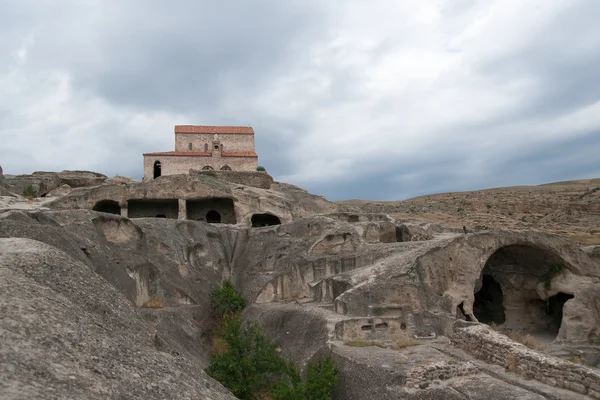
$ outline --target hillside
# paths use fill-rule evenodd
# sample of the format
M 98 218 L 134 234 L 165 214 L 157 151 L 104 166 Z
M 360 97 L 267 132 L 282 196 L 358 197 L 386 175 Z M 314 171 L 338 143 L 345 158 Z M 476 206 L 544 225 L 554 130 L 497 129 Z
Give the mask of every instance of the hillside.
M 534 229 L 559 234 L 585 245 L 600 244 L 600 179 L 591 179 L 559 182 L 534 186 L 520 186 L 490 189 L 477 191 L 445 193 L 422 196 L 402 201 L 371 201 L 351 200 L 338 202 L 359 208 L 364 212 L 384 212 L 399 220 L 412 220 L 422 222 L 431 222 L 458 227 L 466 226 L 470 230 L 497 228 L 524 229 Z

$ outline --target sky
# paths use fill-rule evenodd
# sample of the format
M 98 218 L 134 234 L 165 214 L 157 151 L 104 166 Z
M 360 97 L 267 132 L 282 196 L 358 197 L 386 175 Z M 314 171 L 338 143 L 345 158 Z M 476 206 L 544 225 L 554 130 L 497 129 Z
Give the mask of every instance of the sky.
M 255 0 L 251 1 L 157 0 L 0 0 L 0 162 L 5 174 L 24 174 L 36 171 L 84 170 L 142 178 L 142 153 L 174 150 L 173 125 L 241 125 L 254 127 L 259 162 L 276 180 L 293 184 L 330 199 L 398 200 L 425 194 L 600 177 L 600 0 Z

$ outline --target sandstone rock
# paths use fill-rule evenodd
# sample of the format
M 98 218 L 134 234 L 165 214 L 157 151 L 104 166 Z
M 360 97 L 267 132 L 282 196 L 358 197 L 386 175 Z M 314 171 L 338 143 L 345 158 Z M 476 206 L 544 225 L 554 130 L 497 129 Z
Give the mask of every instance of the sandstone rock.
M 105 175 L 93 172 L 87 171 L 75 171 L 65 170 L 57 174 L 60 179 L 61 185 L 68 185 L 73 188 L 86 187 L 91 187 L 101 185 L 107 178 Z
M 117 175 L 116 175 L 112 178 L 108 179 L 103 183 L 110 184 L 128 184 L 140 182 L 137 180 L 129 177 Z
M 72 188 L 68 185 L 67 184 L 63 184 L 63 185 L 48 192 L 46 196 L 49 197 L 60 197 L 65 195 L 71 192 Z
M 30 175 L 5 175 L 5 182 L 9 189 L 14 193 L 21 195 L 23 194 L 24 190 L 31 186 L 32 188 L 36 190 L 38 196 L 45 196 L 50 191 L 60 186 L 61 181 L 57 174 L 53 172 L 35 172 Z
M 194 373 L 209 363 L 210 293 L 224 279 L 231 279 L 251 304 L 243 318 L 259 322 L 282 349 L 282 354 L 302 367 L 330 350 L 339 365 L 341 384 L 336 399 L 407 398 L 411 399 L 477 398 L 540 398 L 521 380 L 519 387 L 447 356 L 457 349 L 444 345 L 439 337 L 453 335 L 457 329 L 483 328 L 477 320 L 490 321 L 502 314 L 501 326 L 542 334 L 557 345 L 586 342 L 598 335 L 600 299 L 600 265 L 574 243 L 544 232 L 495 230 L 465 233 L 425 223 L 394 221 L 384 214 L 352 212 L 296 187 L 276 182 L 266 189 L 230 182 L 207 173 L 190 176 L 165 176 L 149 182 L 75 189 L 51 203 L 53 211 L 13 211 L 0 214 L 0 238 L 26 238 L 42 242 L 10 242 L 9 267 L 14 277 L 8 284 L 20 289 L 15 301 L 13 292 L 0 291 L 0 301 L 12 306 L 29 298 L 42 298 L 47 307 L 27 308 L 20 320 L 10 312 L 15 325 L 39 330 L 35 316 L 54 322 L 59 343 L 71 343 L 60 329 L 69 331 L 77 314 L 72 307 L 80 306 L 83 330 L 107 345 L 95 344 L 76 336 L 73 343 L 84 342 L 81 380 L 106 397 L 119 394 L 130 381 L 132 360 L 139 360 L 140 387 L 133 384 L 133 396 L 170 397 L 161 390 L 168 368 L 172 390 L 192 393 L 206 376 Z M 66 361 L 61 364 L 46 341 L 38 341 L 8 359 L 27 359 L 35 367 L 39 356 L 71 371 L 76 352 L 66 344 Z M 87 375 L 88 357 L 100 357 L 102 352 L 122 377 Z M 4 371 L 0 362 L 0 380 L 8 375 L 15 388 L 33 382 L 44 386 L 46 378 Z M 278 216 L 282 224 L 252 227 L 255 214 Z M 225 223 L 205 223 L 204 212 L 219 207 Z M 110 352 L 122 335 L 122 347 L 134 349 L 135 356 L 125 350 L 122 356 Z M 503 350 L 486 353 L 492 363 L 504 362 Z M 144 303 L 158 297 L 165 308 L 145 309 Z M 40 274 L 34 285 L 21 284 L 20 279 L 33 279 L 30 270 Z M 146 371 L 158 368 L 158 379 L 148 381 Z M 64 388 L 76 398 L 82 388 L 68 385 Z M 103 328 L 89 331 L 88 322 L 94 318 Z M 42 296 L 39 290 L 58 292 L 60 297 Z M 381 346 L 356 347 L 345 343 L 371 343 Z M 503 349 L 518 346 L 506 337 Z M 9 353 L 0 341 L 0 355 Z M 98 364 L 109 371 L 109 361 Z M 532 350 L 531 359 L 543 359 Z M 539 373 L 527 370 L 534 380 Z
M 92 272 L 87 266 L 55 248 L 33 240 L 12 238 L 0 240 L 0 305 L 3 311 L 0 327 L 4 334 L 0 343 L 0 398 L 35 398 L 56 399 L 73 398 L 90 399 L 121 398 L 150 399 L 178 398 L 235 399 L 222 386 L 207 376 L 200 365 L 186 358 L 159 351 L 155 348 L 153 331 L 131 304 L 107 282 Z

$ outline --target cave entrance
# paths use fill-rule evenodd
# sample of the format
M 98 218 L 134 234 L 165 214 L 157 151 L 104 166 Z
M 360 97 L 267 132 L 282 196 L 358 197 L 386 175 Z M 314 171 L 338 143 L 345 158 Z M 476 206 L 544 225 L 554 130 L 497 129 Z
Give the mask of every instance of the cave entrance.
M 155 161 L 153 165 L 153 175 L 154 179 L 161 176 L 162 171 L 161 168 L 162 168 L 161 163 L 160 161 Z
M 475 316 L 480 322 L 488 324 L 492 323 L 499 324 L 505 323 L 504 298 L 500 284 L 490 275 L 483 275 L 482 280 L 482 287 L 475 295 L 475 299 L 473 308 L 473 312 Z
M 260 227 L 276 225 L 282 224 L 281 223 L 280 219 L 276 216 L 271 214 L 255 214 L 251 217 L 251 221 L 252 227 Z
M 206 215 L 206 222 L 211 223 L 221 223 L 221 216 L 217 211 L 213 210 L 210 210 Z
M 132 199 L 128 201 L 128 218 L 161 218 L 178 219 L 178 199 Z
M 564 303 L 574 296 L 564 293 L 559 293 L 548 298 L 546 293 L 552 290 L 554 280 L 567 266 L 565 261 L 552 251 L 532 245 L 508 245 L 500 248 L 490 256 L 483 269 L 475 291 L 474 314 L 480 322 L 498 324 L 502 330 L 517 331 L 532 335 L 545 342 L 553 341 L 558 334 L 562 321 Z
M 575 297 L 571 294 L 560 292 L 555 295 L 550 297 L 547 302 L 547 306 L 546 313 L 550 318 L 552 322 L 549 324 L 550 332 L 548 332 L 555 336 L 558 335 L 559 330 L 562 323 L 564 303 Z
M 213 197 L 211 198 L 195 199 L 186 201 L 187 219 L 197 221 L 205 221 L 211 223 L 236 224 L 237 220 L 235 210 L 234 200 L 230 198 L 223 198 Z
M 120 215 L 121 213 L 121 208 L 118 202 L 111 200 L 103 200 L 98 202 L 94 205 L 93 210 L 95 211 L 113 214 Z

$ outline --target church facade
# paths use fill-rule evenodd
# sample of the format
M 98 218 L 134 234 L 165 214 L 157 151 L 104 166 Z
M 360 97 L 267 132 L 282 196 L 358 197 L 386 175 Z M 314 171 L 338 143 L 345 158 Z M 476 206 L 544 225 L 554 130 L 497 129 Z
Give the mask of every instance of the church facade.
M 199 170 L 217 170 L 256 171 L 258 164 L 258 157 L 255 151 L 254 132 L 252 127 L 232 126 L 212 126 L 178 125 L 174 128 L 175 136 L 175 151 L 147 153 L 143 154 L 144 162 L 144 180 L 154 179 L 162 175 L 187 174 L 190 169 Z

